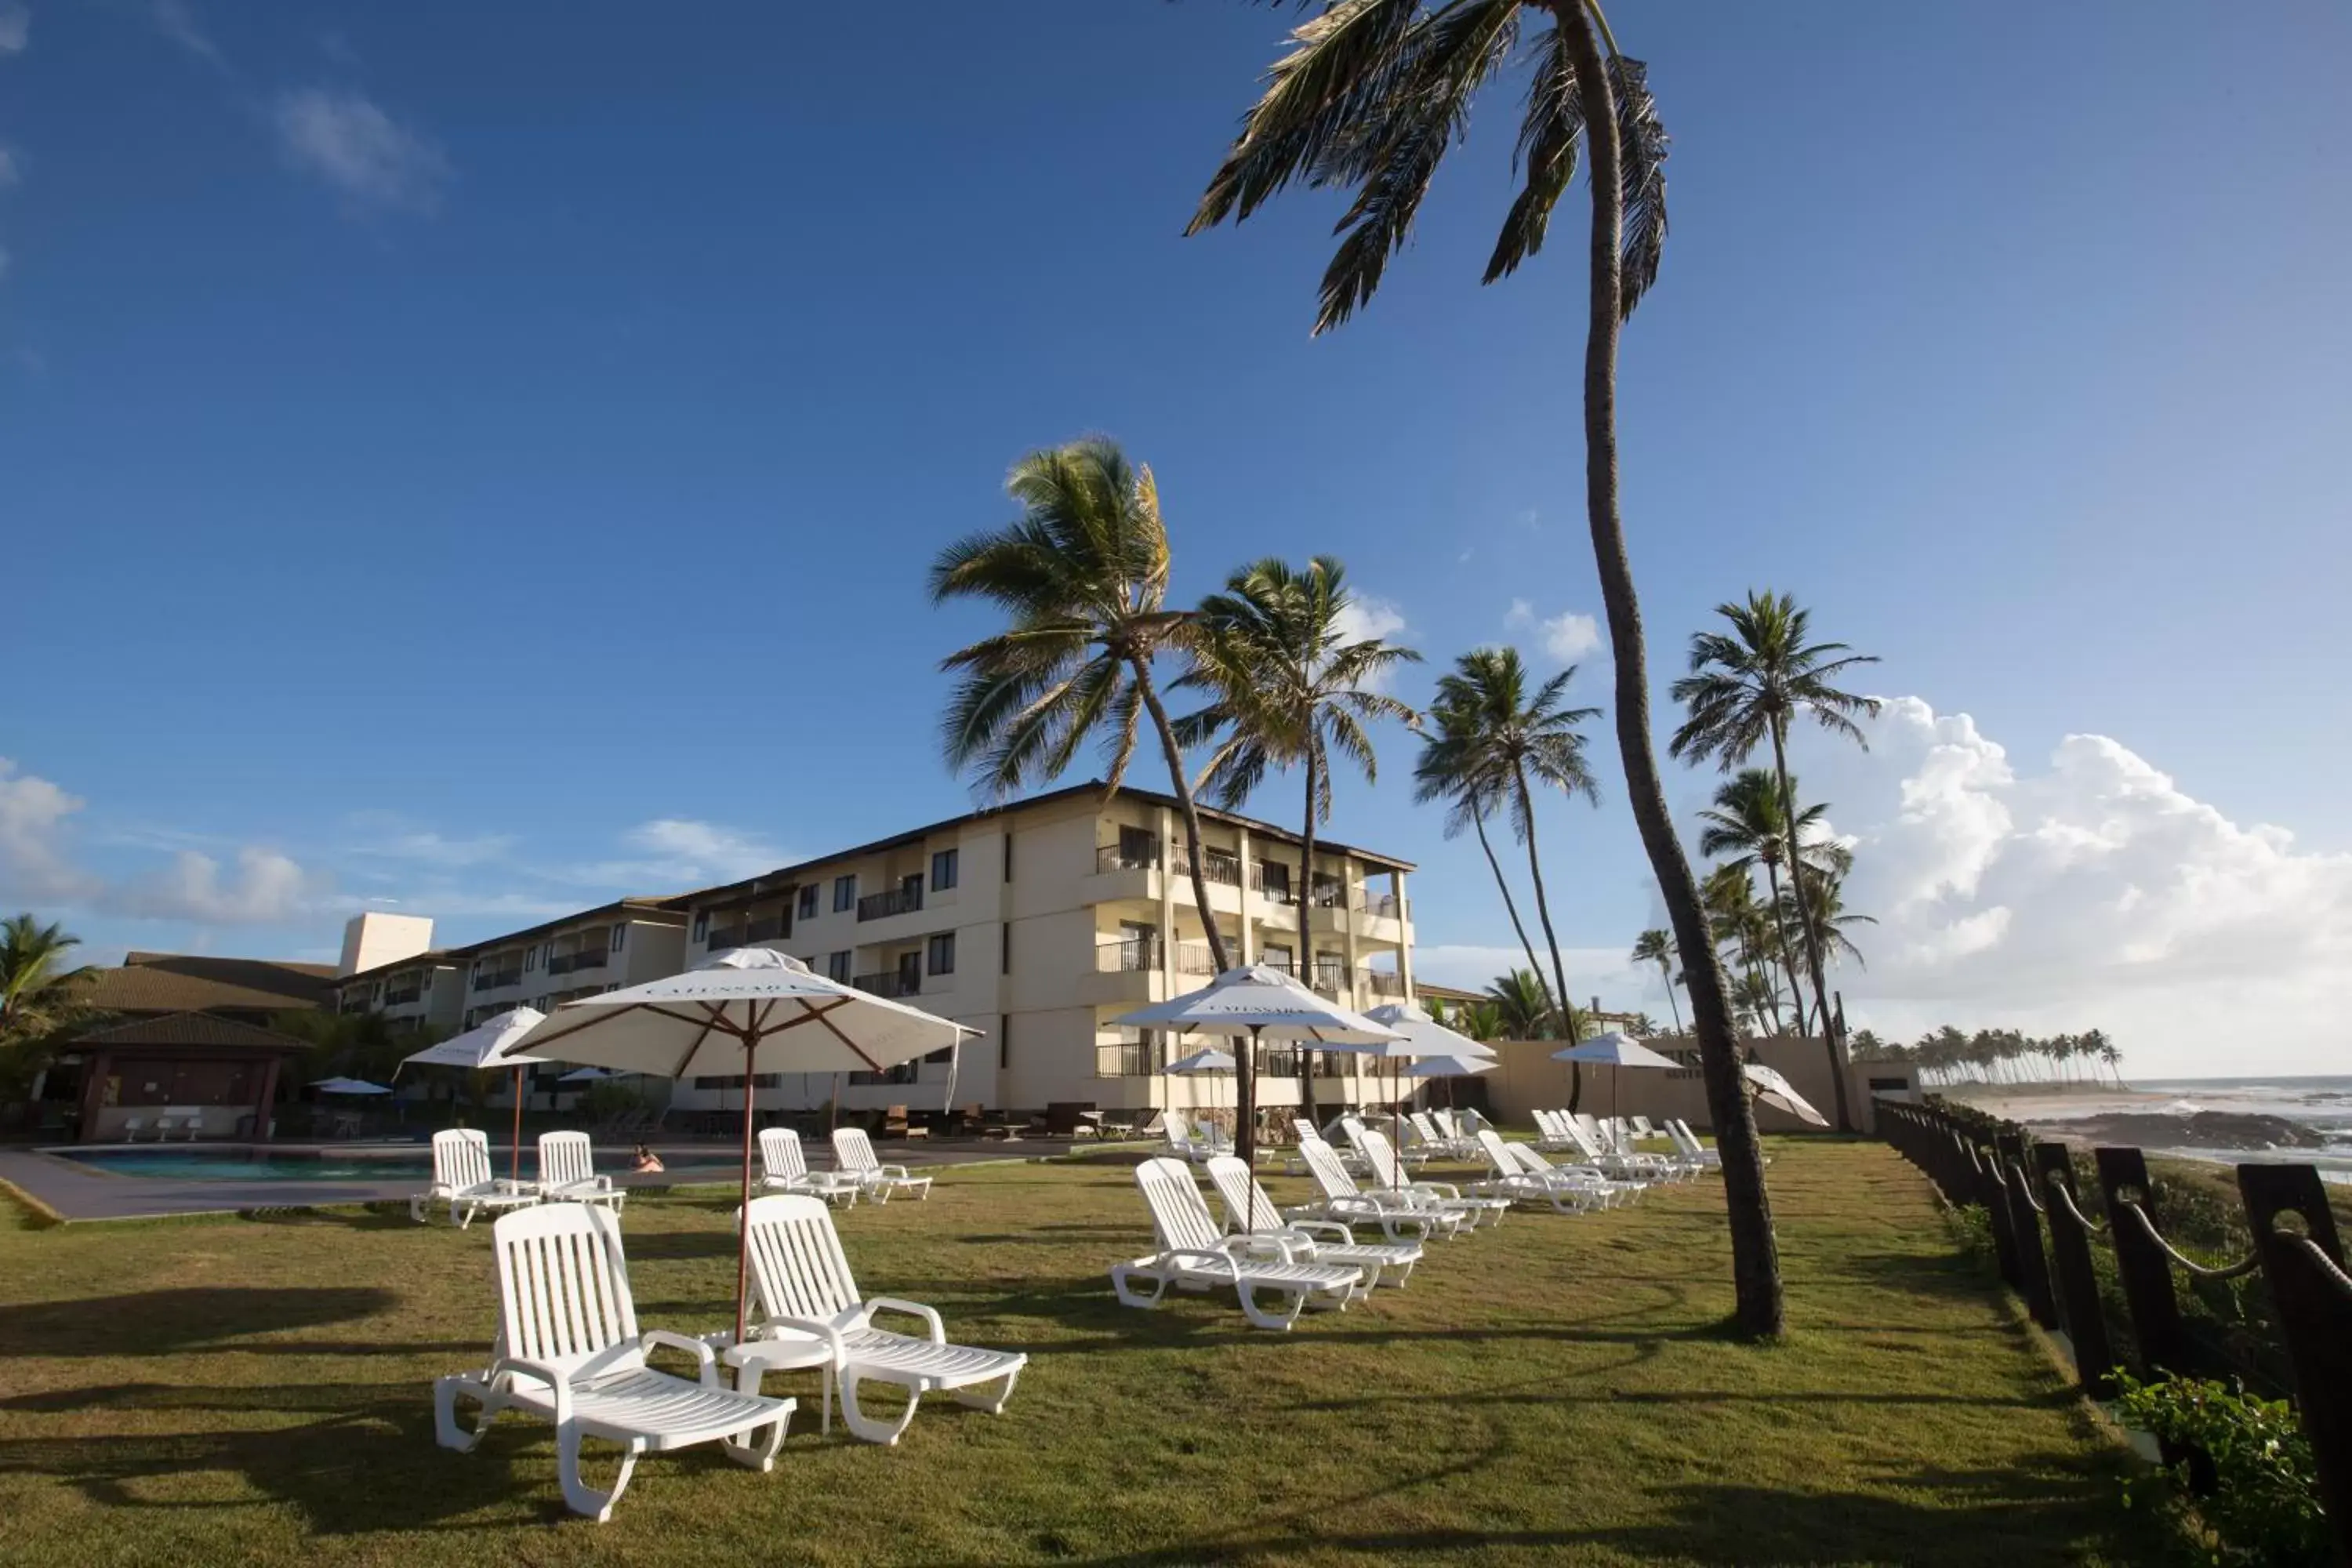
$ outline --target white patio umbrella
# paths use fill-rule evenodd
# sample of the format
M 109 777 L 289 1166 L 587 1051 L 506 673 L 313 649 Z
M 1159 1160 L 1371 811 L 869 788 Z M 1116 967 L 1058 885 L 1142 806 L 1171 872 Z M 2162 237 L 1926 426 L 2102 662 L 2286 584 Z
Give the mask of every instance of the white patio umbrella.
M 369 1096 L 388 1094 L 394 1092 L 389 1087 L 351 1078 L 337 1077 L 315 1081 L 310 1085 L 314 1091 L 320 1093 L 356 1096 Z
M 1613 1032 L 1589 1038 L 1565 1049 L 1552 1053 L 1552 1059 L 1607 1066 L 1611 1068 L 1611 1116 L 1615 1117 L 1617 1108 L 1616 1068 L 1624 1068 L 1649 1069 L 1676 1068 L 1680 1064 L 1626 1036 Z
M 1394 1031 L 1324 997 L 1288 974 L 1262 964 L 1226 971 L 1200 989 L 1116 1019 L 1121 1025 L 1249 1036 L 1254 1068 L 1257 1045 L 1266 1034 L 1279 1039 L 1311 1040 L 1321 1049 L 1341 1049 L 1393 1043 L 1402 1038 Z M 1239 1129 L 1237 1142 L 1245 1135 L 1254 1150 L 1254 1129 Z
M 799 960 L 763 947 L 725 951 L 685 973 L 567 1003 L 516 1043 L 551 1059 L 669 1078 L 740 1074 L 745 1082 L 736 1340 L 741 1342 L 745 1326 L 748 1279 L 748 1212 L 751 1194 L 756 1076 L 762 1061 L 774 1072 L 880 1071 L 951 1046 L 976 1030 L 814 973 Z
M 1452 1105 L 1451 1079 L 1493 1070 L 1500 1065 L 1499 1059 L 1492 1057 L 1476 1058 L 1445 1055 L 1420 1058 L 1403 1070 L 1408 1077 L 1428 1079 L 1443 1078 L 1448 1080 L 1448 1108 Z
M 1231 1073 L 1237 1068 L 1236 1058 L 1229 1053 L 1212 1047 L 1206 1047 L 1168 1064 L 1163 1070 L 1167 1073 L 1185 1075 Z
M 514 1054 L 510 1047 L 548 1016 L 534 1008 L 523 1005 L 494 1016 L 475 1027 L 405 1058 L 400 1065 L 448 1066 L 478 1070 L 513 1069 L 514 1110 L 511 1128 L 510 1178 L 520 1183 L 520 1127 L 524 1096 L 524 1068 L 542 1063 L 547 1058 Z
M 1757 1099 L 1760 1102 L 1795 1116 L 1809 1124 L 1826 1127 L 1830 1125 L 1828 1118 L 1804 1100 L 1785 1077 L 1774 1069 L 1759 1063 L 1748 1063 L 1742 1068 L 1748 1080 L 1757 1086 Z
M 631 1075 L 602 1068 L 587 1067 L 562 1075 L 556 1080 L 560 1083 L 589 1083 Z
M 1427 1014 L 1415 1001 L 1385 1004 L 1371 1009 L 1365 1016 L 1403 1037 L 1399 1044 L 1378 1048 L 1373 1054 L 1385 1057 L 1425 1059 L 1441 1056 L 1457 1059 L 1486 1061 L 1491 1067 L 1500 1060 L 1490 1047 L 1445 1026 Z M 1406 1077 L 1454 1076 L 1413 1073 L 1408 1070 Z

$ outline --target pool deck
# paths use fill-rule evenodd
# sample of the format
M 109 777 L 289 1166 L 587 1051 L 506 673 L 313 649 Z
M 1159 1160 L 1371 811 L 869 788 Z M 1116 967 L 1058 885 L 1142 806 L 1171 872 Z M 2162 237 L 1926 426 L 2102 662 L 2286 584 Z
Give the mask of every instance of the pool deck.
M 0 1149 L 0 1177 L 65 1221 L 101 1221 L 405 1201 L 425 1185 L 425 1178 L 413 1172 L 382 1180 L 216 1180 L 133 1176 L 90 1167 L 28 1147 Z M 630 1146 L 597 1147 L 597 1167 L 624 1188 L 731 1183 L 739 1179 L 738 1149 L 730 1142 L 664 1141 L 653 1145 L 667 1168 L 664 1173 L 640 1175 L 626 1171 Z M 934 1166 L 1048 1156 L 1070 1152 L 1068 1140 L 1034 1138 L 1010 1141 L 960 1140 L 891 1142 L 877 1145 L 885 1163 Z M 286 1143 L 273 1146 L 280 1153 L 318 1152 L 336 1156 L 400 1155 L 415 1159 L 422 1146 Z M 82 1146 L 79 1152 L 177 1152 L 225 1148 L 219 1144 L 149 1144 Z

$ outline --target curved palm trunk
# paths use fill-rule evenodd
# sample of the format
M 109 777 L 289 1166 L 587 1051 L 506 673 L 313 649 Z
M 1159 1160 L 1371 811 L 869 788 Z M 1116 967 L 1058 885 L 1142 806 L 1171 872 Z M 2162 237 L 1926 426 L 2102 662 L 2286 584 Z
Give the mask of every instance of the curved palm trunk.
M 1816 1016 L 1823 1034 L 1834 1093 L 1836 1126 L 1841 1132 L 1853 1130 L 1841 1040 L 1832 1020 L 1828 1004 L 1824 970 L 1801 858 L 1796 824 L 1797 812 L 1785 757 L 1785 721 L 1776 721 L 1771 727 L 1775 768 L 1785 816 L 1790 825 L 1789 854 L 1792 863 L 1791 882 L 1799 925 L 1814 994 Z
M 1556 1024 L 1561 1037 L 1572 1045 L 1578 1037 L 1576 1016 L 1567 990 L 1559 949 L 1549 914 L 1548 901 L 1537 848 L 1537 834 L 1530 795 L 1523 771 L 1515 771 L 1515 783 L 1527 834 L 1527 845 L 1539 923 L 1546 933 L 1555 982 Z M 1570 1110 L 1573 1112 L 1580 1108 L 1581 1082 L 1580 1064 L 1570 1061 Z
M 1198 812 L 1182 762 L 1181 750 L 1150 676 L 1148 659 L 1139 654 L 1129 656 L 1139 692 L 1160 736 L 1187 835 L 1190 877 L 1214 965 L 1220 974 L 1232 966 L 1207 893 L 1202 838 Z M 1253 1043 L 1236 1050 L 1236 1144 L 1238 1156 L 1247 1163 L 1255 1158 L 1255 1051 Z
M 1632 807 L 1682 952 L 1692 956 L 1685 967 L 1710 1111 L 1717 1136 L 1732 1245 L 1738 1322 L 1748 1333 L 1778 1338 L 1784 1331 L 1784 1309 L 1776 1244 L 1759 1146 L 1733 1041 L 1726 990 L 1693 875 L 1664 802 L 1651 738 L 1644 640 L 1619 506 L 1614 409 L 1614 375 L 1622 300 L 1622 202 L 1619 138 L 1611 88 L 1585 10 L 1576 0 L 1554 0 L 1553 8 L 1584 108 L 1593 209 L 1591 237 L 1590 309 L 1584 395 L 1589 521 L 1615 663 L 1615 719 Z
M 1528 960 L 1528 972 L 1534 975 L 1549 1005 L 1558 1011 L 1558 998 L 1551 995 L 1550 984 L 1543 976 L 1542 965 L 1533 947 L 1499 862 L 1484 830 L 1482 813 L 1474 812 L 1472 818 L 1478 840 L 1496 879 L 1509 918 Z
M 1300 860 L 1301 879 L 1298 893 L 1298 944 L 1295 963 L 1311 955 L 1311 906 L 1317 821 L 1317 791 L 1320 757 L 1318 749 L 1312 743 L 1307 748 L 1305 816 Z M 1321 1125 L 1315 1097 L 1314 1072 L 1316 1062 L 1315 1053 L 1302 1047 L 1300 1053 L 1303 1113 L 1309 1121 Z

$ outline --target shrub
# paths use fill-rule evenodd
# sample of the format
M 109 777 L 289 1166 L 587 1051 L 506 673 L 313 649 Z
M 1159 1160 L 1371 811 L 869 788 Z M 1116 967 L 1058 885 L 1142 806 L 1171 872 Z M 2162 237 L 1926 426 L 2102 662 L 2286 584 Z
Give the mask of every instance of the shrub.
M 2330 1554 L 2330 1531 L 2318 1498 L 2315 1463 L 2310 1446 L 2288 1404 L 2249 1396 L 2241 1385 L 2169 1376 L 2147 1384 L 2123 1374 L 2116 1411 L 2119 1418 L 2171 1444 L 2200 1450 L 2211 1460 L 2213 1482 L 2210 1494 L 2194 1500 L 2197 1513 L 2217 1542 L 2216 1561 L 2252 1564 L 2303 1565 L 2326 1563 Z M 2177 1497 L 2189 1493 L 2187 1465 L 2174 1467 L 2170 1478 Z

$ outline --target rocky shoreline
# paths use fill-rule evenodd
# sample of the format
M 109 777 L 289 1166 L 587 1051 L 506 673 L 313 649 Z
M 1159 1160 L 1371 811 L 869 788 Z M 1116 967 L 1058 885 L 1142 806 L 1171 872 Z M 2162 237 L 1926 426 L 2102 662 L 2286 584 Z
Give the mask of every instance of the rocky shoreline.
M 2278 1116 L 2243 1112 L 2200 1110 L 2186 1115 L 2137 1111 L 2107 1113 L 2035 1123 L 2037 1130 L 2071 1142 L 2136 1145 L 2153 1150 L 2185 1148 L 2249 1152 L 2325 1148 L 2327 1141 L 2311 1128 Z

